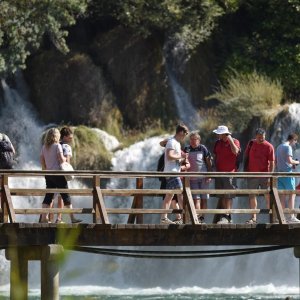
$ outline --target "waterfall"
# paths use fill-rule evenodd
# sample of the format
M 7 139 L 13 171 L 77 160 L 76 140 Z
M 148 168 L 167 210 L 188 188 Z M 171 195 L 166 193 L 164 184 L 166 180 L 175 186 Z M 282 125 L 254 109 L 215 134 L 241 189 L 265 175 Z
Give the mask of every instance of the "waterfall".
M 196 130 L 200 123 L 200 117 L 192 103 L 191 97 L 181 84 L 178 78 L 179 73 L 183 73 L 185 64 L 187 60 L 187 55 L 183 44 L 180 40 L 175 43 L 174 41 L 167 41 L 164 46 L 164 53 L 166 64 L 166 69 L 170 85 L 173 95 L 178 115 L 180 119 L 183 123 L 187 125 L 190 130 Z
M 89 254 L 71 252 L 61 269 L 60 277 L 62 286 L 79 285 L 108 286 L 118 288 L 149 288 L 154 287 L 167 288 L 179 290 L 184 287 L 199 287 L 208 289 L 214 287 L 246 287 L 258 285 L 266 285 L 271 283 L 275 286 L 298 286 L 298 261 L 293 255 L 292 250 L 281 250 L 273 253 L 260 254 L 237 257 L 190 260 L 165 260 L 126 258 L 119 258 Z M 38 157 L 41 145 L 39 139 L 45 126 L 36 121 L 36 117 L 28 103 L 19 95 L 18 91 L 8 87 L 3 79 L 2 84 L 5 94 L 5 103 L 0 112 L 0 131 L 7 133 L 15 144 L 17 149 L 19 162 L 18 167 L 22 169 L 39 169 Z M 163 150 L 158 143 L 163 137 L 152 137 L 136 143 L 125 149 L 116 151 L 112 162 L 114 171 L 138 170 L 156 170 L 157 159 Z M 8 263 L 4 257 L 4 252 L 1 250 L 0 259 L 1 284 L 9 282 Z M 161 197 L 147 197 L 144 202 L 146 207 L 161 208 Z M 124 200 L 117 197 L 106 202 L 112 206 L 130 206 L 132 198 Z M 38 285 L 39 267 L 30 264 L 31 269 L 30 274 L 30 281 L 33 286 Z M 121 179 L 109 182 L 111 187 L 133 187 L 135 182 Z M 216 247 L 163 247 L 164 250 L 191 250 L 216 249 Z M 106 148 L 114 149 L 118 147 L 118 141 L 108 135 L 104 134 L 107 138 Z M 45 185 L 44 180 L 40 179 L 22 183 L 26 187 L 27 185 L 41 187 Z M 29 198 L 30 206 L 40 207 L 42 201 L 41 197 Z M 84 199 L 76 199 L 73 206 L 84 207 L 92 206 Z M 159 183 L 155 178 L 145 181 L 145 187 L 158 187 Z M 13 198 L 14 206 L 22 206 L 28 199 L 21 198 L 19 199 Z M 216 199 L 210 199 L 209 208 L 215 207 Z M 146 222 L 159 223 L 158 217 L 154 217 Z M 247 202 L 243 199 L 235 199 L 234 202 L 241 201 Z M 262 200 L 258 207 L 263 207 Z M 95 129 L 100 135 L 104 133 Z M 16 183 L 12 181 L 10 185 L 14 186 Z M 295 114 L 294 122 L 298 121 Z M 158 246 L 152 248 L 158 251 Z M 76 181 L 71 184 L 77 185 Z

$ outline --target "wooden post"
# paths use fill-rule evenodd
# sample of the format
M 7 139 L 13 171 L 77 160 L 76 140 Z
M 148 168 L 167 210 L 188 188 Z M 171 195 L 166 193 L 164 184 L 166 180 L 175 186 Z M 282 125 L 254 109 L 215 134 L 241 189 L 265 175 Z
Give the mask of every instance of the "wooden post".
M 2 208 L 3 210 L 2 198 L 3 200 L 3 179 L 4 175 L 0 175 L 0 186 L 1 190 L 0 195 L 0 206 L 1 210 L 0 217 L 0 223 L 1 223 L 5 222 L 3 220 L 3 216 L 4 214 Z
M 43 247 L 42 251 L 41 260 L 41 300 L 59 300 L 59 265 L 58 261 L 63 252 L 63 248 L 61 245 L 57 245 L 53 244 L 54 245 L 50 245 Z
M 139 215 L 131 214 L 128 216 L 128 220 L 127 223 L 130 224 L 134 224 L 136 220 L 137 225 L 138 224 L 143 224 L 143 214 L 137 214 Z M 143 208 L 143 195 L 135 195 L 132 204 L 132 208 Z M 143 189 L 143 178 L 136 178 L 136 189 Z
M 55 244 L 50 245 L 42 246 L 30 246 L 10 247 L 5 250 L 6 259 L 11 260 L 10 293 L 10 299 L 15 300 L 24 299 L 28 299 L 28 260 L 41 260 L 41 300 L 59 300 L 59 260 L 64 251 L 63 246 Z
M 1 198 L 2 216 L 2 222 L 4 223 L 8 223 L 8 210 L 7 203 L 5 197 L 5 190 L 4 186 L 7 186 L 8 184 L 8 176 L 6 175 L 2 175 L 1 190 Z
M 101 218 L 100 217 L 100 208 L 97 204 L 97 192 L 96 194 L 97 187 L 100 187 L 100 177 L 98 176 L 93 176 L 93 208 L 95 212 L 93 215 L 93 223 L 100 223 Z
M 270 205 L 271 213 L 269 217 L 269 219 L 270 223 L 274 223 L 276 219 L 275 209 L 274 200 L 274 196 L 273 187 L 276 187 L 277 189 L 277 182 L 278 178 L 276 177 L 272 177 L 270 181 Z
M 12 249 L 6 250 L 6 259 L 10 259 L 11 263 L 10 276 L 10 300 L 17 300 L 21 299 L 28 300 L 28 260 L 24 256 L 23 249 L 15 247 Z M 7 252 L 10 251 L 10 253 Z

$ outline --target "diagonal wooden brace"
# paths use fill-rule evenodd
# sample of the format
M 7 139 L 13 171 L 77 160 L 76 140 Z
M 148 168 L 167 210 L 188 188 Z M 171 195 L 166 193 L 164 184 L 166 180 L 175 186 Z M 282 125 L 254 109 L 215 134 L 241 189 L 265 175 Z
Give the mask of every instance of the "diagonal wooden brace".
M 184 192 L 186 193 L 187 202 L 186 202 L 190 216 L 191 221 L 193 225 L 198 224 L 199 224 L 199 222 L 197 216 L 196 210 L 194 204 L 190 187 L 190 178 L 188 177 L 186 177 L 185 180 Z

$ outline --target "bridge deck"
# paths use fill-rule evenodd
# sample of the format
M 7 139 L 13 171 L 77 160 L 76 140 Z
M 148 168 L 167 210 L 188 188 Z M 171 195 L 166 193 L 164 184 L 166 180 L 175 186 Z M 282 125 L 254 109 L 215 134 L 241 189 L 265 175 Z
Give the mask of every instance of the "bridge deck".
M 235 245 L 270 245 L 293 246 L 300 245 L 300 225 L 296 224 L 259 224 L 255 225 L 239 224 L 221 224 L 194 225 L 188 224 L 184 225 L 128 224 L 117 224 L 113 225 L 109 224 L 46 224 L 16 223 L 14 224 L 0 224 L 0 245 L 2 248 L 8 245 L 13 246 L 45 245 L 52 244 L 61 244 L 67 246 L 166 246 Z

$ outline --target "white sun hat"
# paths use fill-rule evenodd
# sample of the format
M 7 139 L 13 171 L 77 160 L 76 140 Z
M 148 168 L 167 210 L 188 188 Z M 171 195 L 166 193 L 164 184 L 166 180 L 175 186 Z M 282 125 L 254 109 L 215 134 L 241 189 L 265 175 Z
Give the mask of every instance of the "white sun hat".
M 221 125 L 216 129 L 212 131 L 215 133 L 218 134 L 231 134 L 229 131 L 227 126 Z

